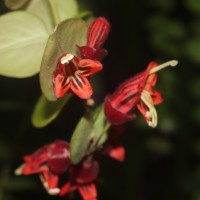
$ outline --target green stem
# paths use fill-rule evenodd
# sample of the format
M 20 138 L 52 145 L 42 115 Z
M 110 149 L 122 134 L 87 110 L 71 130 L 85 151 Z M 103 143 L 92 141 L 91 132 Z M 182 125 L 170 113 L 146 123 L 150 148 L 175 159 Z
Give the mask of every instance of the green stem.
M 94 152 L 95 150 L 96 152 L 96 150 L 99 145 L 99 143 L 104 135 L 105 133 L 106 135 L 108 130 L 111 126 L 111 125 L 107 120 L 107 123 L 106 123 L 104 128 L 101 134 L 95 143 L 95 144 L 92 145 L 91 149 L 88 154 L 90 154 Z
M 48 0 L 50 6 L 54 21 L 55 24 L 57 24 L 61 21 L 56 8 L 55 0 Z

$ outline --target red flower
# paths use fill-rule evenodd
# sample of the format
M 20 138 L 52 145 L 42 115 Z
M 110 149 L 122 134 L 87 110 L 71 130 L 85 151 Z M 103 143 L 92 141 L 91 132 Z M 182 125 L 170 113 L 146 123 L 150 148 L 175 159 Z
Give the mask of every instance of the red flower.
M 104 49 L 102 49 L 100 48 L 105 41 L 108 35 L 110 29 L 110 25 L 108 21 L 104 18 L 103 17 L 99 17 L 99 18 L 94 19 L 90 24 L 87 35 L 87 42 L 86 46 L 78 47 L 80 52 L 81 57 L 83 58 L 99 60 L 103 58 L 107 53 L 108 52 Z
M 54 195 L 58 194 L 61 190 L 57 187 L 58 185 L 59 175 L 67 171 L 69 167 L 70 163 L 69 144 L 66 142 L 59 140 L 57 140 L 52 143 L 46 145 L 42 147 L 31 155 L 27 155 L 23 157 L 25 163 L 18 168 L 15 172 L 18 175 L 25 174 L 23 175 L 39 174 L 45 188 L 49 194 Z
M 96 73 L 102 69 L 102 64 L 99 62 L 94 60 L 86 59 L 79 60 L 75 55 L 69 54 L 63 54 L 58 60 L 58 62 L 55 70 L 53 73 L 54 92 L 56 97 L 59 98 L 63 97 L 65 93 L 69 92 L 73 92 L 74 93 L 78 96 L 83 99 L 87 99 L 90 98 L 93 92 L 90 82 L 89 82 L 87 77 L 91 75 Z
M 97 161 L 91 160 L 93 161 L 85 161 L 75 166 L 71 165 L 69 172 L 70 172 L 70 180 L 61 188 L 60 195 L 63 196 L 78 189 L 79 192 L 84 200 L 97 200 L 97 194 L 96 187 L 94 183 L 94 182 L 98 175 L 99 171 L 99 165 Z
M 104 146 L 103 151 L 103 153 L 105 153 L 109 155 L 112 158 L 118 161 L 124 161 L 125 155 L 125 150 L 123 146 L 119 141 L 119 137 L 121 136 L 124 131 L 125 128 L 124 125 L 120 125 L 116 126 L 113 126 L 112 129 L 111 133 L 109 133 L 109 137 L 107 141 Z
M 133 112 L 136 106 L 144 117 L 150 127 L 156 127 L 157 123 L 157 113 L 155 109 L 154 105 L 160 104 L 163 100 L 159 92 L 152 89 L 152 87 L 156 84 L 157 76 L 156 72 L 165 67 L 170 66 L 176 66 L 178 62 L 174 60 L 165 63 L 159 66 L 158 67 L 156 62 L 151 62 L 148 66 L 146 70 L 137 75 L 121 84 L 114 93 L 113 95 L 110 95 L 105 98 L 104 108 L 105 114 L 107 118 L 111 123 L 118 124 L 134 119 L 136 117 Z

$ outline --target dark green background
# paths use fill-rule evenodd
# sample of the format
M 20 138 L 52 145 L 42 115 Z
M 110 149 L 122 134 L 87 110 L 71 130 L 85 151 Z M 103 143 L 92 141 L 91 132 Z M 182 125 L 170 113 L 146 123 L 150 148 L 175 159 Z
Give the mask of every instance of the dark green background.
M 160 63 L 176 58 L 180 64 L 175 68 L 169 68 L 159 72 L 158 82 L 156 88 L 162 94 L 164 101 L 157 109 L 159 120 L 158 127 L 154 129 L 149 128 L 144 120 L 139 114 L 137 119 L 127 124 L 127 128 L 122 138 L 123 143 L 126 149 L 126 158 L 123 164 L 106 157 L 102 159 L 100 177 L 104 183 L 98 185 L 99 199 L 114 200 L 130 199 L 137 200 L 200 200 L 200 137 L 199 133 L 200 111 L 200 0 L 126 0 L 122 1 L 112 0 L 92 0 L 82 1 L 78 1 L 93 12 L 95 16 L 104 16 L 111 22 L 111 31 L 105 45 L 109 52 L 108 56 L 103 60 L 104 70 L 92 79 L 95 90 L 95 97 L 98 103 L 102 101 L 107 93 L 111 93 L 122 81 L 145 69 L 149 62 L 154 60 Z M 15 79 L 0 77 L 0 157 L 0 200 L 57 199 L 61 198 L 48 196 L 43 189 L 37 176 L 16 177 L 13 172 L 22 162 L 22 155 L 30 153 L 41 146 L 58 138 L 63 139 L 68 139 L 84 110 L 82 102 L 75 97 L 53 123 L 43 129 L 36 129 L 31 125 L 30 116 L 37 100 L 40 95 L 40 89 L 38 75 L 31 78 L 23 79 Z M 1 1 L 1 14 L 5 10 Z M 80 199 L 77 194 L 75 199 Z

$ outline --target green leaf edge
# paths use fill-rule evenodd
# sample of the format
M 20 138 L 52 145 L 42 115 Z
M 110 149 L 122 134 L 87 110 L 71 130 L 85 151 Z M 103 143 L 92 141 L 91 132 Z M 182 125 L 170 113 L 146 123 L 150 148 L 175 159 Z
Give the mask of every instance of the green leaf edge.
M 31 117 L 31 121 L 33 126 L 37 128 L 42 128 L 46 126 L 50 123 L 55 119 L 56 119 L 59 114 L 62 110 L 63 108 L 70 99 L 72 96 L 71 94 L 67 94 L 62 98 L 52 102 L 53 101 L 48 101 L 44 95 L 41 95 L 35 106 L 34 110 Z M 41 110 L 42 112 L 43 115 L 41 115 Z M 43 117 L 42 119 L 40 118 Z

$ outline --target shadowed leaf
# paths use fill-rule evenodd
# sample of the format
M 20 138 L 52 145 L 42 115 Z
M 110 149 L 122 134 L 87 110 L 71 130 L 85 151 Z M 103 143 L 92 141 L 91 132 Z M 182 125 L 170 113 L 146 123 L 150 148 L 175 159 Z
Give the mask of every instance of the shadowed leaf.
M 74 164 L 78 164 L 82 159 L 85 155 L 87 151 L 89 143 L 90 143 L 90 135 L 93 129 L 93 122 L 84 117 L 82 117 L 79 122 L 75 129 L 70 142 L 70 150 L 71 162 Z
M 22 7 L 28 2 L 31 0 L 4 0 L 5 5 L 10 9 L 13 10 L 18 9 Z
M 70 93 L 63 98 L 56 101 L 55 102 L 49 101 L 42 95 L 39 99 L 34 109 L 34 111 L 32 115 L 32 123 L 35 127 L 40 128 L 41 128 L 47 125 L 55 119 L 61 111 L 62 109 L 72 96 Z

